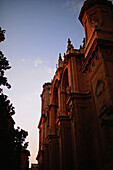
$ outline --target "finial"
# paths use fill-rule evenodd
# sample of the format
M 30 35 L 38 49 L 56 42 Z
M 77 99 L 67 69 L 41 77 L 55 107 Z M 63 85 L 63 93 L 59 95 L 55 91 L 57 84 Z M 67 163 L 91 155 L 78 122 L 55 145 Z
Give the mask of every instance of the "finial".
M 61 60 L 62 62 L 61 53 L 59 53 L 59 54 L 59 60 Z
M 68 46 L 72 45 L 71 44 L 70 38 L 68 38 Z
M 68 43 L 67 50 L 67 54 L 72 53 L 72 52 L 74 48 L 74 47 L 71 43 L 70 38 L 68 38 Z
M 68 38 L 68 48 L 74 48 L 72 44 L 71 43 L 70 38 Z
M 61 55 L 61 53 L 59 53 L 59 56 L 57 68 L 59 68 L 63 67 L 63 63 Z

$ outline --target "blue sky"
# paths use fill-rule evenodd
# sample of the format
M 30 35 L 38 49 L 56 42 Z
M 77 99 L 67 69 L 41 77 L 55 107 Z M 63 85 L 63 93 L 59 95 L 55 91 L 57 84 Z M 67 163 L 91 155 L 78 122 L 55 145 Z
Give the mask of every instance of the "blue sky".
M 16 113 L 13 117 L 17 125 L 29 132 L 29 135 L 26 140 L 29 141 L 29 149 L 31 153 L 30 162 L 36 162 L 35 158 L 36 158 L 38 151 L 38 130 L 37 128 L 41 112 L 41 104 L 40 95 L 42 91 L 42 85 L 46 82 L 51 81 L 55 72 L 57 62 L 59 53 L 63 55 L 66 51 L 67 42 L 68 38 L 70 38 L 75 48 L 79 48 L 80 44 L 81 46 L 84 35 L 84 31 L 81 24 L 78 20 L 79 12 L 84 0 L 1 0 L 0 5 L 0 24 L 2 28 L 6 30 L 6 38 L 4 42 L 0 43 L 0 49 L 5 55 L 8 59 L 12 67 L 6 74 L 8 78 L 9 82 L 12 86 L 11 90 L 4 89 L 5 95 L 6 93 L 13 104 L 15 108 Z

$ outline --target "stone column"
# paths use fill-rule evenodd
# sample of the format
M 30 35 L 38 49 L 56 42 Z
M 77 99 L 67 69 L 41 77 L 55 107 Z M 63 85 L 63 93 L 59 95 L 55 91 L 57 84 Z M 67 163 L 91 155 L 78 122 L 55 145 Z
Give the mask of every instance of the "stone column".
M 65 116 L 61 117 L 59 117 L 59 127 L 60 125 L 59 139 L 60 155 L 60 169 L 63 170 L 69 170 L 74 169 L 73 151 L 72 140 L 71 126 L 69 118 Z

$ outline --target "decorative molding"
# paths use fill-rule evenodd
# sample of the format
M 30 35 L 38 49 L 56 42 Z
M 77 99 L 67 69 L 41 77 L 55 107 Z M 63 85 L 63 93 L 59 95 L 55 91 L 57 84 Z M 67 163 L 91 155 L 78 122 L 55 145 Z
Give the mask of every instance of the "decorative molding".
M 95 93 L 96 97 L 97 97 L 101 96 L 105 89 L 105 82 L 103 82 L 103 81 L 98 79 L 96 84 L 96 88 Z
M 99 12 L 95 11 L 93 13 L 88 15 L 88 20 L 91 27 L 93 27 L 102 26 L 104 22 L 104 21 L 103 17 L 99 15 Z
M 99 51 L 98 47 L 99 46 L 95 46 L 93 50 L 89 56 L 85 58 L 82 64 L 81 70 L 83 73 L 87 73 L 87 71 L 90 65 L 92 65 L 92 64 L 95 60 L 99 60 Z M 95 40 L 95 45 L 96 45 L 96 41 Z
M 68 86 L 67 85 L 66 90 L 67 94 L 69 95 L 71 92 L 71 85 L 70 87 Z

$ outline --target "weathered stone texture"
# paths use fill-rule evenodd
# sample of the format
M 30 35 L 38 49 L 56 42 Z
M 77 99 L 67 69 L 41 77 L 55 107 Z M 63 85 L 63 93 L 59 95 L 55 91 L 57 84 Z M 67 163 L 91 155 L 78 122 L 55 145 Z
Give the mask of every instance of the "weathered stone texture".
M 85 33 L 84 45 L 78 50 L 74 48 L 69 38 L 68 41 L 67 51 L 64 55 L 64 60 L 62 60 L 61 54 L 59 55 L 58 66 L 55 74 L 51 83 L 45 83 L 43 87 L 43 91 L 41 96 L 42 100 L 42 112 L 38 128 L 40 132 L 39 146 L 39 150 L 37 158 L 39 167 L 39 170 L 90 170 L 113 170 L 113 97 L 113 6 L 111 2 L 106 0 L 86 0 L 84 3 L 80 13 L 79 19 L 84 27 Z

